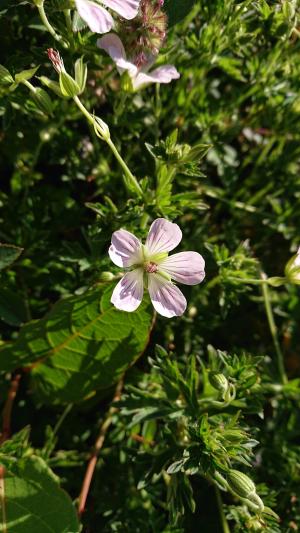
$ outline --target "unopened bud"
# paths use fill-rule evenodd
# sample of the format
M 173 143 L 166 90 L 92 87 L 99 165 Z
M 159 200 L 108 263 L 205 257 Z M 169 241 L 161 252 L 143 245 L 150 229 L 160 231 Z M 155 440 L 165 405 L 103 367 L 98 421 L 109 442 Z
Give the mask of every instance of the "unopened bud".
M 60 55 L 58 51 L 51 48 L 50 47 L 47 51 L 48 56 L 53 65 L 53 66 L 59 75 L 59 84 L 61 92 L 63 96 L 73 98 L 81 93 L 81 89 L 77 82 L 67 73 L 65 69 L 63 60 Z
M 300 284 L 300 247 L 297 252 L 288 262 L 285 267 L 285 275 L 288 280 L 292 283 L 296 284 Z
M 108 125 L 100 118 L 94 115 L 93 119 L 93 123 L 95 132 L 97 136 L 103 140 L 106 140 L 110 138 L 110 131 Z
M 53 65 L 53 66 L 58 73 L 65 71 L 64 64 L 62 59 L 58 51 L 51 48 L 47 49 L 48 58 L 49 58 Z
M 230 470 L 227 476 L 227 481 L 230 489 L 238 495 L 243 498 L 247 498 L 257 491 L 254 482 L 245 474 L 237 470 Z
M 209 380 L 211 385 L 217 390 L 223 393 L 226 393 L 228 389 L 229 383 L 227 379 L 223 374 L 216 372 L 211 372 L 209 375 Z
M 264 505 L 261 499 L 256 492 L 256 487 L 253 481 L 245 474 L 239 471 L 235 470 L 230 470 L 227 475 L 227 482 L 230 490 L 238 496 L 243 499 L 249 500 L 249 504 L 253 504 L 260 510 L 264 510 Z
M 63 95 L 63 96 L 67 96 L 73 98 L 78 95 L 79 95 L 81 91 L 79 86 L 75 80 L 65 71 L 61 71 L 59 75 L 59 83 L 61 91 Z
M 99 280 L 105 282 L 112 281 L 115 277 L 113 273 L 106 271 L 103 272 L 102 271 L 99 277 Z
M 86 85 L 87 75 L 87 66 L 83 61 L 83 57 L 80 58 L 75 61 L 75 80 L 78 85 L 80 89 L 80 95 L 84 90 Z
M 36 88 L 34 93 L 32 94 L 32 98 L 41 111 L 49 115 L 51 115 L 53 110 L 51 99 L 44 89 L 40 88 Z

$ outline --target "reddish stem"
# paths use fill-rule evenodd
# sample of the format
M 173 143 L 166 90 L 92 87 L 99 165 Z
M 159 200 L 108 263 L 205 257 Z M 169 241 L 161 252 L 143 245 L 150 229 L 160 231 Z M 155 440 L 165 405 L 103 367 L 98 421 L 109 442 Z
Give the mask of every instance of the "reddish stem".
M 104 421 L 102 425 L 92 453 L 88 463 L 79 497 L 78 510 L 78 514 L 80 518 L 85 510 L 86 503 L 92 480 L 100 451 L 102 448 L 105 440 L 106 434 L 112 422 L 113 414 L 117 411 L 116 407 L 111 406 L 107 413 Z M 121 379 L 116 388 L 115 394 L 112 403 L 117 402 L 120 398 L 123 385 L 123 379 Z
M 0 444 L 1 444 L 10 437 L 11 433 L 11 416 L 13 404 L 19 387 L 19 383 L 21 378 L 21 374 L 16 374 L 12 379 L 10 387 L 3 411 L 2 426 L 2 433 L 0 439 Z

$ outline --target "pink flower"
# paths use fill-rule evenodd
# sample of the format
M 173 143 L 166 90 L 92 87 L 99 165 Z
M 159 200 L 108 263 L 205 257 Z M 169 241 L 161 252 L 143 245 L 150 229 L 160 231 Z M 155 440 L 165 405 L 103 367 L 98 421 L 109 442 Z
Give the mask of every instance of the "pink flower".
M 113 18 L 109 12 L 96 1 L 84 0 L 75 0 L 77 10 L 80 16 L 87 24 L 92 32 L 99 33 L 105 33 L 111 30 L 114 24 Z M 139 7 L 140 0 L 100 0 L 100 3 L 118 13 L 119 15 L 128 20 L 132 19 L 137 15 Z
M 132 312 L 138 308 L 143 298 L 144 284 L 146 284 L 152 303 L 158 313 L 168 318 L 183 315 L 187 304 L 185 297 L 172 280 L 188 285 L 194 285 L 202 282 L 205 276 L 205 261 L 199 253 L 191 251 L 177 253 L 168 257 L 168 252 L 174 249 L 182 239 L 182 233 L 178 225 L 158 217 L 151 226 L 144 246 L 131 232 L 121 229 L 113 233 L 109 253 L 111 260 L 118 266 L 132 269 L 122 277 L 112 293 L 111 301 L 117 309 Z
M 98 47 L 105 50 L 114 61 L 118 70 L 121 75 L 127 70 L 131 80 L 133 89 L 136 90 L 142 86 L 151 83 L 168 83 L 173 79 L 177 79 L 181 76 L 173 65 L 164 65 L 155 69 L 148 73 L 148 71 L 152 64 L 154 59 L 153 56 L 145 61 L 142 68 L 140 68 L 127 59 L 124 47 L 119 37 L 115 34 L 110 34 L 98 39 L 97 43 Z

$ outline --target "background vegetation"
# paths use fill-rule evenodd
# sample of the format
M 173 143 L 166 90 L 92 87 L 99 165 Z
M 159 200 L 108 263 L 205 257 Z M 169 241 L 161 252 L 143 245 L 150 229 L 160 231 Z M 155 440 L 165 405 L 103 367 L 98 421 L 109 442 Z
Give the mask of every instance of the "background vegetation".
M 74 533 L 128 532 L 205 532 L 254 531 L 292 533 L 300 528 L 299 477 L 300 310 L 299 287 L 287 281 L 277 287 L 266 284 L 264 276 L 284 276 L 284 266 L 299 246 L 300 194 L 300 95 L 300 31 L 298 2 L 262 0 L 165 1 L 170 28 L 158 62 L 175 64 L 182 77 L 168 85 L 150 86 L 134 94 L 126 92 L 110 58 L 96 47 L 97 36 L 86 30 L 73 33 L 64 19 L 69 2 L 45 1 L 47 16 L 69 47 L 65 48 L 45 30 L 34 3 L 7 0 L 0 3 L 1 62 L 14 79 L 7 79 L 1 70 L 0 108 L 2 119 L 0 152 L 1 162 L 1 242 L 23 250 L 1 247 L 0 327 L 2 338 L 0 361 L 3 420 L 0 478 L 1 532 Z M 113 309 L 108 298 L 115 283 L 107 272 L 117 276 L 120 271 L 111 264 L 107 252 L 112 232 L 123 227 L 144 238 L 153 219 L 161 216 L 177 222 L 183 230 L 182 250 L 197 250 L 206 260 L 206 279 L 201 286 L 183 289 L 190 305 L 182 319 L 153 318 L 147 298 L 138 311 L 130 315 Z M 48 47 L 59 49 L 68 72 L 73 73 L 75 61 L 83 55 L 88 67 L 88 79 L 80 101 L 109 125 L 113 139 L 144 192 L 137 197 L 105 143 L 101 142 L 71 99 L 61 98 L 47 87 L 42 77 L 58 80 L 45 52 Z M 86 468 L 95 446 L 101 449 L 83 513 L 81 490 Z M 18 80 L 16 74 L 37 67 L 31 78 Z M 24 81 L 47 92 L 36 95 Z

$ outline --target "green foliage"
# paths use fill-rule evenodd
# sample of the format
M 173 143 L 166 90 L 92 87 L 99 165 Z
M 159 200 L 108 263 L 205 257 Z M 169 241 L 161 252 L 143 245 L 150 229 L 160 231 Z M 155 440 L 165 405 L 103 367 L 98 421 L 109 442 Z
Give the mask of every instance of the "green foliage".
M 23 249 L 16 246 L 5 244 L 0 243 L 0 270 L 2 270 L 7 267 L 10 266 L 13 262 L 17 260 L 21 253 L 22 253 Z
M 70 499 L 65 492 L 60 489 L 56 478 L 41 458 L 33 455 L 30 457 L 24 458 L 10 469 L 6 470 L 2 488 L 3 494 L 5 500 L 2 504 L 1 509 L 1 522 L 0 531 L 4 532 L 12 530 L 17 533 L 24 533 L 30 531 L 35 532 L 43 531 L 67 533 L 79 533 L 80 529 L 74 508 Z
M 1 63 L 0 69 L 1 167 L 0 208 L 0 260 L 1 276 L 0 299 L 0 375 L 3 418 L 0 461 L 7 471 L 0 483 L 8 497 L 7 530 L 41 532 L 40 519 L 54 532 L 124 533 L 219 533 L 226 528 L 233 532 L 293 533 L 300 524 L 299 484 L 300 395 L 299 330 L 300 308 L 298 268 L 294 263 L 299 245 L 300 192 L 300 80 L 299 4 L 294 0 L 164 0 L 169 28 L 154 68 L 164 64 L 175 64 L 181 78 L 132 93 L 125 90 L 128 79 L 121 79 L 109 56 L 96 46 L 97 39 L 74 10 L 74 2 L 54 0 L 33 2 L 4 0 L 0 7 Z M 153 219 L 162 216 L 179 223 L 183 236 L 180 250 L 197 250 L 206 260 L 206 279 L 200 286 L 182 288 L 189 305 L 183 318 L 168 320 L 157 317 L 152 332 L 152 314 L 147 299 L 135 313 L 117 312 L 109 302 L 112 288 L 98 282 L 116 282 L 121 271 L 111 263 L 107 253 L 112 233 L 123 227 L 143 240 Z M 104 422 L 105 433 L 80 526 L 70 496 L 77 504 L 87 464 Z M 72 79 L 59 80 L 45 52 L 49 48 L 57 48 Z M 100 128 L 103 120 L 132 177 L 94 130 L 95 120 Z M 125 379 L 121 399 L 111 410 L 112 386 Z M 43 24 L 38 8 L 42 3 L 55 35 Z M 13 389 L 15 372 L 21 376 L 18 390 Z M 78 94 L 86 114 L 71 98 Z M 115 15 L 116 33 L 124 22 Z M 232 483 L 232 473 L 247 488 Z M 18 506 L 21 496 L 26 505 L 22 512 Z M 285 367 L 280 370 L 280 353 Z
M 57 303 L 45 318 L 29 323 L 22 328 L 19 338 L 13 344 L 5 345 L 0 352 L 0 368 L 5 371 L 11 371 L 21 366 L 32 367 L 31 375 L 33 388 L 44 401 L 54 402 L 79 402 L 94 394 L 97 390 L 111 387 L 144 350 L 148 342 L 152 316 L 147 304 L 143 304 L 136 313 L 128 315 L 115 309 L 109 302 L 111 288 L 104 290 L 101 286 L 79 296 L 68 298 Z

